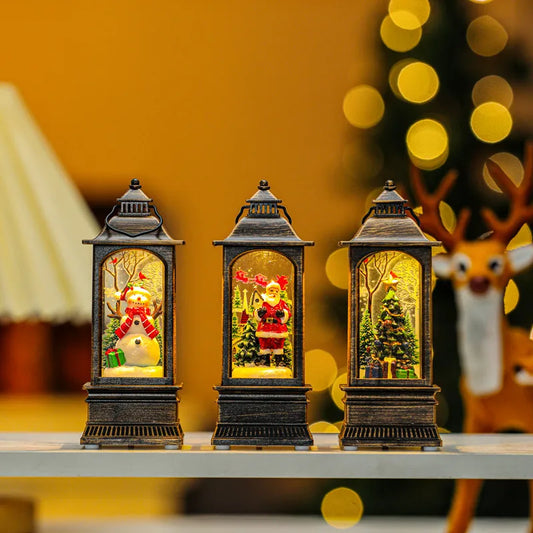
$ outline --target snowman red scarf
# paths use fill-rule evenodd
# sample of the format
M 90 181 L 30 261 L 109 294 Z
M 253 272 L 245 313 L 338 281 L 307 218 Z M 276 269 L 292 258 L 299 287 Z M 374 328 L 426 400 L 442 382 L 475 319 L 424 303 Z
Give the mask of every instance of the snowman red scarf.
M 127 317 L 123 324 L 115 330 L 115 333 L 120 339 L 125 336 L 132 325 L 134 316 L 139 316 L 147 336 L 151 339 L 153 339 L 160 333 L 150 322 L 148 318 L 150 311 L 149 307 L 141 308 L 126 307 L 125 311 Z

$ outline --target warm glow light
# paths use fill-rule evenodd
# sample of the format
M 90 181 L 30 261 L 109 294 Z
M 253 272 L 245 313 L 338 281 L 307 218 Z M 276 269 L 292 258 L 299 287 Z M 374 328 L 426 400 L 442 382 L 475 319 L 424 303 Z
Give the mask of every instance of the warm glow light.
M 509 152 L 501 152 L 491 156 L 490 159 L 497 163 L 516 186 L 522 182 L 524 175 L 524 169 L 522 163 L 519 158 Z M 501 193 L 501 190 L 490 175 L 486 163 L 483 167 L 482 173 L 484 180 L 488 186 L 488 187 L 497 192 Z
M 348 289 L 349 283 L 349 267 L 348 248 L 341 248 L 331 253 L 326 262 L 326 274 L 330 282 L 335 286 L 342 289 Z
M 337 426 L 326 421 L 318 421 L 310 424 L 309 428 L 312 433 L 339 433 L 340 431 Z
M 479 55 L 487 57 L 494 56 L 503 50 L 507 43 L 508 37 L 507 32 L 499 22 L 492 17 L 487 15 L 483 15 L 472 21 L 468 27 L 466 35 L 467 42 L 473 52 Z
M 486 102 L 475 108 L 470 119 L 470 126 L 475 136 L 482 141 L 488 143 L 495 143 L 500 141 L 507 137 L 512 129 L 513 121 L 509 110 L 501 104 L 494 102 Z
M 524 224 L 519 231 L 515 236 L 509 243 L 506 249 L 509 250 L 530 244 L 533 242 L 533 238 L 532 233 L 530 229 L 527 224 Z
M 509 83 L 502 77 L 495 75 L 490 75 L 484 77 L 477 81 L 472 90 L 472 99 L 475 106 L 478 106 L 483 103 L 491 101 L 499 103 L 508 108 L 510 107 L 513 101 L 513 91 Z
M 423 103 L 429 101 L 437 94 L 439 87 L 439 79 L 435 70 L 429 64 L 418 61 L 406 65 L 400 72 L 397 79 L 398 89 L 403 98 L 408 101 L 414 103 Z
M 446 131 L 442 124 L 432 119 L 423 119 L 413 124 L 409 129 L 406 136 L 406 143 L 411 161 L 419 168 L 427 170 L 437 168 L 445 162 L 448 155 L 448 136 Z
M 328 492 L 324 497 L 321 504 L 321 512 L 324 519 L 330 526 L 340 529 L 347 529 L 359 522 L 363 514 L 363 503 L 359 495 L 354 491 L 345 487 L 339 487 Z
M 398 87 L 398 77 L 403 68 L 408 65 L 417 61 L 412 58 L 405 58 L 395 63 L 391 68 L 389 72 L 388 81 L 391 89 L 397 98 L 402 98 L 401 94 Z
M 346 95 L 343 102 L 343 109 L 345 116 L 349 123 L 358 128 L 366 129 L 375 125 L 382 119 L 385 108 L 383 98 L 375 88 L 368 85 L 360 85 L 351 89 Z
M 419 26 L 412 30 L 401 28 L 394 23 L 391 17 L 388 14 L 383 20 L 380 29 L 380 33 L 383 43 L 390 49 L 397 52 L 405 52 L 415 47 L 420 41 L 422 34 L 422 28 Z
M 491 2 L 493 0 L 470 0 L 471 2 L 479 4 L 487 4 Z
M 393 22 L 398 26 L 406 30 L 413 30 L 420 27 L 428 20 L 430 13 L 430 5 L 428 0 L 391 0 L 388 8 L 389 14 Z
M 519 292 L 518 288 L 516 284 L 513 280 L 510 280 L 505 290 L 504 299 L 504 308 L 505 314 L 507 314 L 514 310 L 518 303 L 519 299 Z
M 340 385 L 344 385 L 347 384 L 347 373 L 345 372 L 340 374 L 334 382 L 330 390 L 331 397 L 336 406 L 342 411 L 344 410 L 344 404 L 343 400 L 345 393 L 340 389 Z
M 309 350 L 305 355 L 306 377 L 307 382 L 309 382 L 314 391 L 321 391 L 327 389 L 334 381 L 337 375 L 337 365 L 333 356 L 329 353 L 320 349 Z

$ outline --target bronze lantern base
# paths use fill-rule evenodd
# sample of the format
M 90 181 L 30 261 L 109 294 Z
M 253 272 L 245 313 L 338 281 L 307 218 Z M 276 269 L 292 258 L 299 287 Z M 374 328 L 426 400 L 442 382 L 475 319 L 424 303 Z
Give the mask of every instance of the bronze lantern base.
M 435 407 L 437 403 L 435 396 L 441 389 L 436 386 L 414 386 L 398 387 L 376 386 L 359 386 L 355 387 L 341 386 L 346 393 L 344 423 L 339 437 L 341 448 L 372 447 L 413 447 L 432 448 L 442 446 L 435 421 Z
M 212 439 L 212 444 L 220 448 L 225 448 L 233 445 L 256 446 L 293 446 L 297 448 L 307 448 L 313 444 L 313 440 L 307 424 L 307 406 L 308 402 L 306 394 L 312 387 L 306 386 L 218 386 L 214 387 L 219 393 L 218 403 L 219 407 L 219 416 Z
M 183 432 L 179 423 L 177 394 L 181 386 L 169 385 L 92 385 L 88 383 L 83 386 L 88 393 L 88 421 L 79 443 L 88 447 L 111 446 L 164 446 L 172 449 L 181 447 L 183 443 Z

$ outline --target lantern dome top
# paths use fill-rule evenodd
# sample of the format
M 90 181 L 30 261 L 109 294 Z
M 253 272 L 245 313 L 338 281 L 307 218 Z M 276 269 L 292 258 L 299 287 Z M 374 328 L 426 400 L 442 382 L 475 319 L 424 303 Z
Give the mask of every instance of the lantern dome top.
M 163 226 L 163 220 L 157 209 L 150 198 L 142 191 L 142 187 L 139 180 L 135 178 L 130 181 L 129 189 L 122 195 L 106 218 L 104 227 L 98 236 L 91 240 L 84 240 L 83 244 L 122 244 L 131 245 L 132 241 L 138 244 L 158 244 L 167 245 L 184 244 L 184 241 L 173 240 L 168 234 Z
M 216 245 L 263 245 L 267 246 L 298 245 L 305 246 L 314 244 L 313 242 L 301 240 L 291 226 L 292 220 L 281 200 L 274 196 L 266 179 L 261 179 L 257 188 L 257 192 L 250 198 L 246 200 L 247 205 L 242 206 L 235 220 L 236 225 L 231 233 L 226 239 L 212 242 Z M 246 209 L 246 217 L 240 218 Z M 284 212 L 285 218 L 281 216 L 280 211 Z
M 379 196 L 373 200 L 373 205 L 363 219 L 361 228 L 350 241 L 340 241 L 341 246 L 365 245 L 393 246 L 406 245 L 429 246 L 437 246 L 442 243 L 436 241 L 432 241 L 427 238 L 419 227 L 418 219 L 406 200 L 396 191 L 396 186 L 392 180 L 387 180 L 383 189 Z M 410 213 L 412 217 L 408 216 L 406 212 Z

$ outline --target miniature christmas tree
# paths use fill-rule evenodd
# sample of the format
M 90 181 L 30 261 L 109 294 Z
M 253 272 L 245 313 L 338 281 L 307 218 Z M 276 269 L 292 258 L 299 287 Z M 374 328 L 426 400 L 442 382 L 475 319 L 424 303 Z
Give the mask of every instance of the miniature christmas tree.
M 238 286 L 236 286 L 234 290 L 233 305 L 233 310 L 235 311 L 239 311 L 243 309 L 243 304 L 240 290 Z
M 102 354 L 105 354 L 108 349 L 115 347 L 116 343 L 119 339 L 115 332 L 115 331 L 120 325 L 120 321 L 116 318 L 112 318 L 106 328 L 102 337 Z M 105 357 L 104 359 L 104 366 L 105 364 Z
M 259 344 L 256 335 L 256 326 L 254 320 L 250 317 L 243 329 L 242 335 L 236 344 L 236 351 L 234 357 L 234 362 L 235 366 L 245 366 L 246 363 L 255 363 L 259 358 Z
M 360 365 L 366 366 L 370 363 L 372 352 L 375 348 L 374 347 L 375 338 L 369 310 L 365 309 L 362 316 L 360 324 L 359 349 Z
M 234 338 L 239 335 L 239 330 L 238 326 L 239 322 L 238 316 L 234 313 L 233 312 L 232 321 L 232 337 Z
M 407 354 L 410 359 L 414 364 L 419 363 L 419 357 L 418 342 L 414 331 L 409 313 L 406 313 L 405 318 L 405 330 L 408 347 L 407 350 Z

